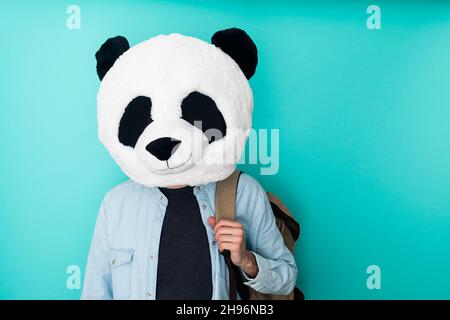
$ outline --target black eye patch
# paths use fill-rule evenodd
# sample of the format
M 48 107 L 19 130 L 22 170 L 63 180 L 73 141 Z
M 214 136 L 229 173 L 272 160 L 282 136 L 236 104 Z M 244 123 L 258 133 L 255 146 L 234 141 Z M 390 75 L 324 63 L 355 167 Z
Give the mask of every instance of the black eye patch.
M 123 144 L 134 148 L 140 136 L 145 129 L 152 121 L 150 111 L 151 113 L 152 102 L 150 98 L 145 96 L 138 96 L 131 101 L 126 108 L 124 113 L 120 121 L 118 137 L 120 142 Z
M 218 140 L 226 135 L 226 123 L 214 100 L 208 96 L 198 92 L 194 91 L 184 98 L 181 105 L 182 113 L 182 118 L 191 124 L 196 126 L 204 132 L 209 139 L 209 143 Z

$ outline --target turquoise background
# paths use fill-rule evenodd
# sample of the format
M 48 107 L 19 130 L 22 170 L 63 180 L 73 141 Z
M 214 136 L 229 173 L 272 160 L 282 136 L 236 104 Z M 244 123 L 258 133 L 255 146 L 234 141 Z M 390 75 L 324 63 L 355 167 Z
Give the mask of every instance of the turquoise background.
M 437 299 L 450 298 L 450 6 L 443 1 L 254 1 L 162 1 L 75 1 L 81 7 L 81 30 L 67 30 L 66 25 L 68 2 L 43 1 L 1 2 L 0 7 L 0 147 L 0 299 L 78 299 L 81 291 L 66 289 L 66 266 L 76 264 L 84 268 L 97 212 L 103 196 L 110 188 L 126 179 L 97 138 L 96 95 L 99 84 L 95 71 L 94 53 L 108 37 L 123 34 L 134 44 L 160 33 L 180 32 L 207 40 L 217 30 L 233 26 L 247 30 L 259 47 L 260 61 L 256 75 L 251 81 L 255 97 L 254 128 L 280 128 L 280 169 L 277 175 L 259 177 L 259 165 L 247 165 L 242 169 L 258 178 L 264 186 L 280 195 L 302 224 L 302 235 L 295 254 L 300 268 L 298 283 L 309 299 L 375 299 L 412 298 Z M 381 7 L 382 30 L 368 30 L 366 7 L 375 3 Z M 381 290 L 368 290 L 366 268 L 373 264 L 381 266 Z

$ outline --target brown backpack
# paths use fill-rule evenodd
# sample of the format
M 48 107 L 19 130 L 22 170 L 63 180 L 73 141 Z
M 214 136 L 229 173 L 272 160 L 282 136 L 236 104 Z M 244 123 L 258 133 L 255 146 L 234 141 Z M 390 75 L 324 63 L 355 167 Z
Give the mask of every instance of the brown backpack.
M 237 294 L 244 300 L 304 300 L 304 295 L 296 286 L 293 292 L 287 295 L 283 295 L 265 294 L 258 292 L 244 284 L 240 270 L 231 261 L 229 252 L 224 252 L 225 259 L 229 272 L 229 278 L 230 300 L 236 300 Z M 235 220 L 236 200 L 237 188 L 239 177 L 241 172 L 236 170 L 233 174 L 224 180 L 217 182 L 215 205 L 215 210 L 216 222 L 223 218 L 233 220 Z M 300 227 L 291 214 L 278 197 L 270 193 L 267 193 L 275 218 L 277 226 L 284 240 L 286 247 L 293 253 L 295 243 L 298 239 L 300 231 Z

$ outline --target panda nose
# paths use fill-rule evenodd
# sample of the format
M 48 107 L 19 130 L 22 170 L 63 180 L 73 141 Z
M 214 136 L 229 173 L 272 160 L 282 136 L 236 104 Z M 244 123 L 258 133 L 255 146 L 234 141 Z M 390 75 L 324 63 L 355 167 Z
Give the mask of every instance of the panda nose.
M 168 160 L 178 147 L 180 145 L 181 141 L 173 138 L 167 137 L 163 137 L 155 140 L 151 142 L 146 146 L 146 150 L 161 161 L 165 161 Z

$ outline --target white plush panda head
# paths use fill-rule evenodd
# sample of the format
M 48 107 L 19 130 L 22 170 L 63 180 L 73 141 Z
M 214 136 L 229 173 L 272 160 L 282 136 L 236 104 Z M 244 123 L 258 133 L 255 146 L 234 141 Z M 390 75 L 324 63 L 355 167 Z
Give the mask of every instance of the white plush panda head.
M 232 173 L 243 151 L 250 128 L 253 106 L 253 96 L 248 80 L 254 74 L 257 63 L 257 47 L 243 30 L 233 28 L 214 33 L 210 44 L 201 40 L 179 34 L 159 35 L 130 48 L 127 40 L 121 36 L 108 39 L 96 54 L 98 75 L 101 81 L 97 99 L 98 109 L 99 138 L 126 175 L 136 182 L 149 187 L 163 187 L 177 185 L 198 185 L 224 179 Z

